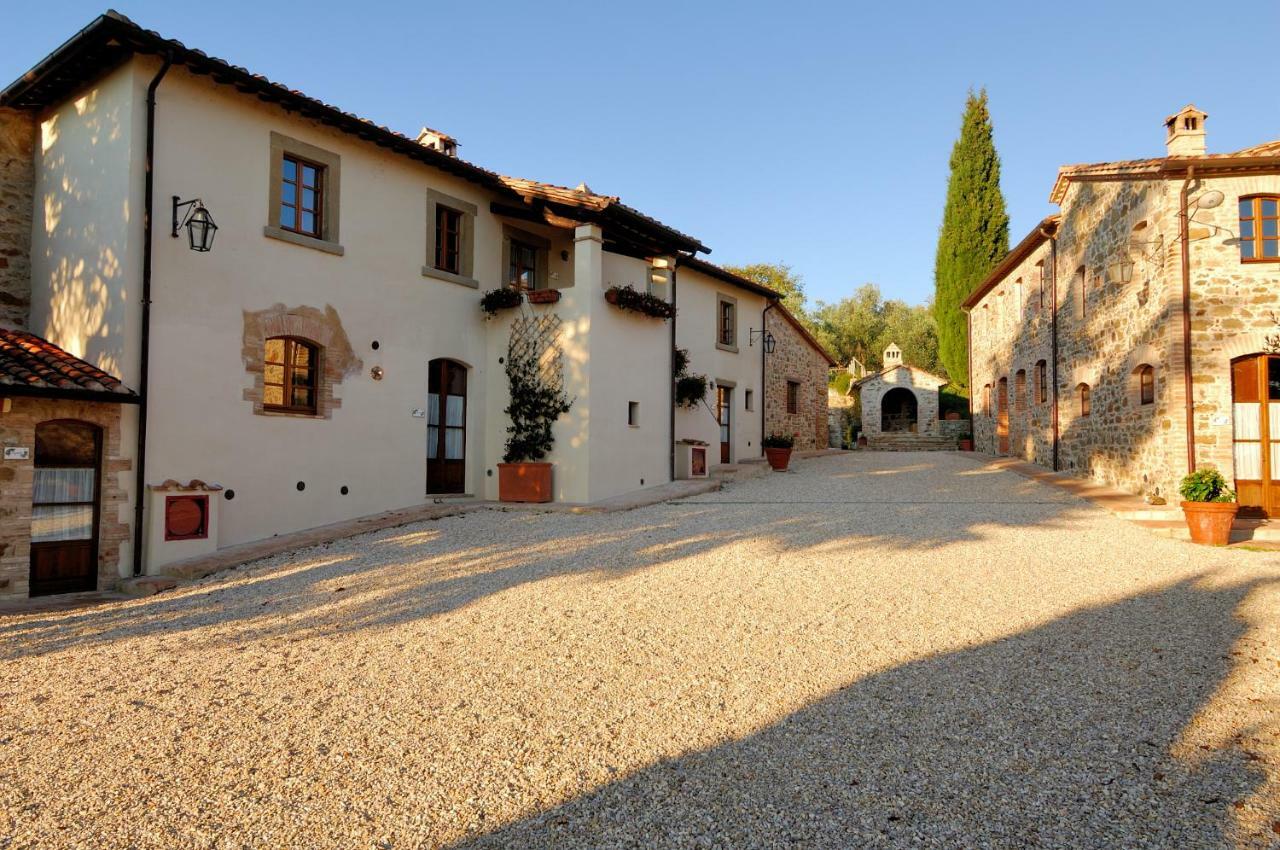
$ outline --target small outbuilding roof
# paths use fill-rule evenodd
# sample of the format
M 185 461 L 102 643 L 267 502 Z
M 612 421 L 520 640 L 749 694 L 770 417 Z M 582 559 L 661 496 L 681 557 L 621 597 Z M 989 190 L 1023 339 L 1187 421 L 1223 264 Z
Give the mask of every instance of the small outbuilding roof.
M 913 375 L 925 377 L 941 386 L 947 384 L 949 380 L 921 368 L 905 364 L 899 364 L 867 375 L 853 382 L 850 386 L 851 391 L 854 387 L 859 387 L 875 379 L 901 369 L 909 370 Z
M 121 403 L 136 403 L 139 397 L 117 378 L 60 348 L 52 343 L 26 331 L 0 328 L 0 396 L 35 396 L 73 398 Z

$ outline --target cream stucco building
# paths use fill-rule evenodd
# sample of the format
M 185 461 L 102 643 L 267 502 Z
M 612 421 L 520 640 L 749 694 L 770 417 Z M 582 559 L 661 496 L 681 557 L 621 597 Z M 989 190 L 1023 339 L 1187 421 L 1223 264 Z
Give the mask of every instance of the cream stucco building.
M 1280 142 L 1274 141 L 1231 153 L 1206 152 L 1205 113 L 1190 105 L 1165 120 L 1166 157 L 1062 167 L 1050 195 L 1061 211 L 1038 224 L 968 298 L 975 440 L 978 450 L 1014 456 L 1152 497 L 1176 503 L 1178 481 L 1191 469 L 1212 466 L 1222 471 L 1239 493 L 1242 510 L 1275 516 L 1280 509 L 1280 236 Z
M 573 406 L 554 424 L 554 497 L 564 502 L 593 502 L 671 480 L 677 439 L 728 442 L 727 462 L 758 456 L 768 359 L 749 332 L 762 328 L 776 294 L 694 257 L 708 249 L 698 240 L 602 194 L 502 176 L 457 158 L 456 140 L 436 130 L 403 136 L 151 33 L 112 13 L 98 19 L 0 94 L 0 442 L 0 596 L 87 589 L 240 543 L 443 498 L 496 499 L 509 402 L 504 364 L 515 338 L 546 355 Z M 693 369 L 715 380 L 710 410 L 675 410 L 672 376 L 674 346 L 689 349 Z M 626 286 L 677 306 L 671 321 L 617 308 L 604 294 Z M 518 306 L 486 315 L 480 294 L 507 287 L 526 293 Z M 217 225 L 210 251 L 191 250 L 205 215 Z

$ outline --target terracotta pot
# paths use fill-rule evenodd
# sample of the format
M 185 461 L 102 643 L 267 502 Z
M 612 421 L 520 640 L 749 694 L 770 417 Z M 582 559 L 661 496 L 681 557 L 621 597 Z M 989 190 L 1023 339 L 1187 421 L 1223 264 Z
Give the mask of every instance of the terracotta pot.
M 547 462 L 498 463 L 499 487 L 499 500 L 505 502 L 543 503 L 552 501 L 552 464 Z
M 963 438 L 958 441 L 958 446 L 960 451 L 964 451 L 966 452 L 973 451 L 973 443 L 971 439 Z
M 860 447 L 866 447 L 868 444 L 868 438 L 864 436 L 859 436 L 857 440 L 857 445 Z
M 557 302 L 561 299 L 561 294 L 560 290 L 550 289 L 545 290 L 531 290 L 526 293 L 526 297 L 529 303 L 534 304 L 552 304 Z
M 764 451 L 769 464 L 774 471 L 785 471 L 788 467 L 793 448 L 772 448 L 766 447 Z
M 1183 501 L 1181 505 L 1190 531 L 1192 541 L 1196 543 L 1219 546 L 1226 546 L 1229 542 L 1233 523 L 1238 510 L 1238 504 L 1234 503 L 1193 502 Z

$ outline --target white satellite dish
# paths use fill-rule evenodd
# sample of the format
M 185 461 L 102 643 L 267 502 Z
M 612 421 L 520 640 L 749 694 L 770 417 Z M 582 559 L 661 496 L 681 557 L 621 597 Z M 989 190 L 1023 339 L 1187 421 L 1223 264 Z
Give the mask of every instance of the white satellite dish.
M 1221 205 L 1224 200 L 1224 195 L 1221 191 L 1215 190 L 1211 190 L 1201 195 L 1195 204 L 1200 209 L 1212 209 Z

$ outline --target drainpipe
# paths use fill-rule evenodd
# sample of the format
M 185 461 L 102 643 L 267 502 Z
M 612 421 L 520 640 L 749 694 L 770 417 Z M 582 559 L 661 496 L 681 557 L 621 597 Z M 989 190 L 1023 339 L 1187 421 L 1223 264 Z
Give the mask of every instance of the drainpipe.
M 967 409 L 971 432 L 973 429 L 973 412 L 972 391 L 973 387 L 972 368 L 972 312 L 966 309 L 967 335 L 967 361 L 966 365 L 967 383 L 969 394 L 967 398 Z
M 676 453 L 675 440 L 676 418 L 676 384 L 674 372 L 675 352 L 677 345 L 677 329 L 676 325 L 678 313 L 677 280 L 678 257 L 673 257 L 670 270 L 671 276 L 671 302 L 676 308 L 670 321 L 670 363 L 669 372 L 671 376 L 671 383 L 669 413 L 669 481 L 676 481 Z
M 1188 475 L 1196 470 L 1196 457 L 1192 366 L 1190 305 L 1191 291 L 1191 277 L 1189 237 L 1189 215 L 1188 211 L 1190 187 L 1195 178 L 1195 165 L 1189 165 L 1180 192 L 1179 224 L 1181 245 L 1181 264 L 1182 300 L 1181 304 L 1186 434 Z
M 1052 469 L 1058 472 L 1060 468 L 1059 384 L 1059 349 L 1057 283 L 1057 243 L 1056 236 L 1048 232 L 1042 227 L 1039 232 L 1049 239 L 1051 250 L 1050 268 L 1051 308 L 1050 318 L 1051 324 L 1052 397 L 1051 404 L 1052 434 Z
M 762 328 L 766 333 L 762 338 L 761 357 L 760 415 L 761 422 L 760 449 L 760 455 L 764 457 L 763 440 L 766 436 L 766 410 L 768 394 L 767 389 L 767 376 L 766 363 L 767 353 L 765 343 L 767 338 L 767 314 L 775 307 L 777 302 L 771 300 L 762 312 L 761 316 L 762 322 Z
M 146 104 L 146 135 L 143 222 L 144 226 L 141 293 L 142 302 L 138 388 L 139 400 L 135 468 L 133 550 L 132 574 L 137 577 L 143 573 L 143 523 L 145 496 L 145 479 L 146 443 L 149 400 L 149 367 L 153 225 L 154 166 L 156 90 L 173 63 L 172 53 L 168 52 L 159 71 L 148 86 Z

